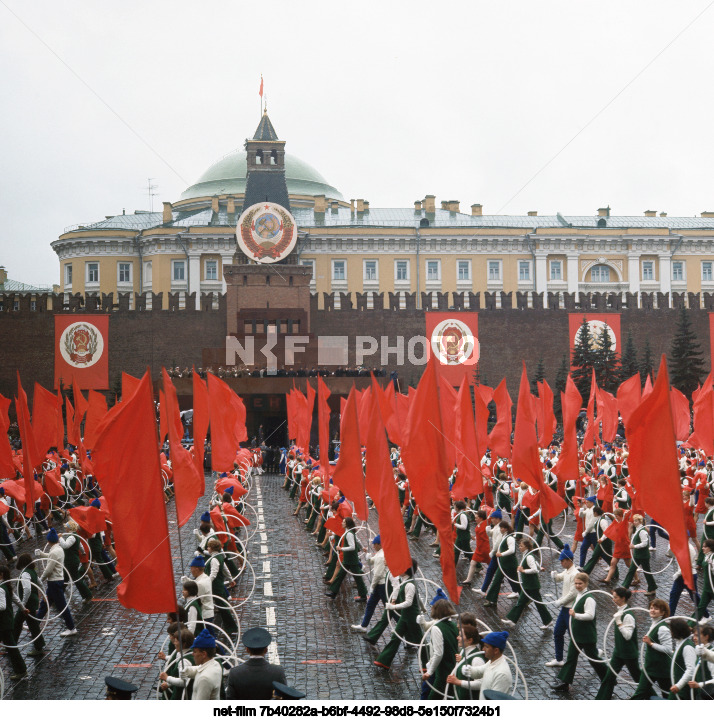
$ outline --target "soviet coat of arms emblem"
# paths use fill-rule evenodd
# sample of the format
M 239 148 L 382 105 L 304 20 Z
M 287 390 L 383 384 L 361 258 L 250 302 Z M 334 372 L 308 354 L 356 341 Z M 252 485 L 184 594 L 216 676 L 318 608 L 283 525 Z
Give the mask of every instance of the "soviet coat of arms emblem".
M 442 321 L 434 328 L 431 338 L 432 349 L 441 363 L 446 365 L 473 364 L 478 360 L 478 344 L 468 326 L 459 320 L 453 318 Z
M 70 324 L 64 331 L 60 339 L 60 352 L 66 362 L 78 368 L 85 368 L 95 364 L 103 353 L 104 345 L 101 333 L 93 324 L 84 322 Z
M 237 238 L 239 247 L 250 258 L 260 263 L 274 263 L 286 257 L 294 249 L 297 238 L 297 227 L 293 216 L 283 207 L 274 203 L 267 202 L 255 204 L 246 209 L 241 215 L 237 225 Z

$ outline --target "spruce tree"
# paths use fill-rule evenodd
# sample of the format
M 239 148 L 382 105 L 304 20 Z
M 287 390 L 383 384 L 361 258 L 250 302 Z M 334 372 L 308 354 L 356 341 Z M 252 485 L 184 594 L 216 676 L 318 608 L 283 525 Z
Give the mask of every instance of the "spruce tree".
M 642 387 L 645 384 L 647 376 L 652 374 L 653 368 L 653 355 L 648 336 L 645 341 L 645 345 L 642 357 L 639 363 L 639 370 Z
M 572 378 L 583 398 L 585 399 L 589 398 L 592 373 L 592 369 L 594 365 L 595 357 L 593 338 L 586 318 L 584 316 L 582 324 L 576 336 L 571 360 Z
M 541 357 L 538 361 L 534 374 L 530 382 L 531 393 L 536 394 L 538 393 L 537 382 L 542 381 L 545 377 L 545 367 L 543 358 Z
M 696 335 L 692 328 L 688 310 L 682 306 L 680 313 L 669 356 L 669 368 L 671 384 L 682 392 L 689 398 L 700 382 L 701 377 L 705 376 L 703 357 Z
M 596 380 L 599 387 L 611 393 L 615 392 L 620 381 L 620 365 L 619 360 L 611 339 L 608 327 L 603 326 L 596 340 L 593 363 L 595 370 Z
M 620 361 L 622 381 L 630 378 L 639 371 L 639 368 L 637 360 L 637 353 L 631 332 L 629 332 L 626 341 L 624 349 L 621 356 L 621 363 Z
M 561 392 L 565 393 L 569 368 L 567 353 L 562 358 L 562 359 L 556 375 L 554 387 L 554 411 L 561 424 L 562 422 Z

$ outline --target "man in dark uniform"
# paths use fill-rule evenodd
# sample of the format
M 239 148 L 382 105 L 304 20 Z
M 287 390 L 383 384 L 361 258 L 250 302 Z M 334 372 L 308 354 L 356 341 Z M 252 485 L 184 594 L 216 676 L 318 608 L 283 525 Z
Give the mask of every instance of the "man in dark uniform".
M 131 700 L 132 696 L 138 689 L 138 687 L 115 677 L 107 676 L 105 679 L 105 683 L 107 687 L 105 700 Z
M 273 695 L 273 680 L 286 685 L 285 672 L 281 666 L 270 664 L 265 658 L 269 646 L 272 640 L 270 633 L 263 628 L 258 627 L 247 630 L 242 636 L 242 642 L 249 655 L 248 660 L 241 664 L 231 669 L 228 675 L 227 692 L 227 700 L 270 700 Z

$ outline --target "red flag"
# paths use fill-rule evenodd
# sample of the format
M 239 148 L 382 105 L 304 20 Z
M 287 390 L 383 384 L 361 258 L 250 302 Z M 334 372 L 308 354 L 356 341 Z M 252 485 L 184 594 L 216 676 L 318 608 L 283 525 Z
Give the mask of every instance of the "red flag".
M 438 379 L 439 381 L 439 398 L 441 414 L 443 447 L 448 465 L 450 474 L 456 465 L 456 446 L 454 442 L 456 435 L 455 425 L 456 423 L 455 409 L 458 401 L 457 393 L 453 386 L 445 379 L 440 370 Z M 468 378 L 465 375 L 462 380 L 465 379 L 468 383 Z
M 554 395 L 547 381 L 537 381 L 538 393 L 538 404 L 540 408 L 539 416 L 538 437 L 540 446 L 544 448 L 550 445 L 557 426 L 553 405 Z M 542 425 L 540 422 L 542 418 Z
M 34 514 L 34 504 L 39 498 L 34 489 L 34 469 L 40 466 L 46 456 L 38 450 L 31 423 L 26 394 L 21 384 L 19 370 L 17 373 L 18 395 L 15 401 L 19 429 L 22 445 L 22 463 L 25 488 L 25 499 L 28 518 Z
M 69 399 L 69 396 L 65 396 L 65 403 L 66 424 L 67 432 L 67 440 L 70 445 L 77 446 L 79 442 L 79 437 L 74 422 L 75 411 Z
M 199 498 L 203 495 L 204 489 L 203 473 L 198 470 L 188 450 L 183 447 L 181 443 L 183 428 L 180 418 L 179 406 L 175 388 L 165 369 L 162 367 L 162 375 L 168 432 L 173 473 L 173 483 L 175 492 L 176 506 L 179 527 L 183 526 L 188 521 L 195 510 Z
M 619 411 L 626 425 L 631 414 L 641 401 L 641 381 L 639 373 L 637 373 L 620 385 L 617 392 L 617 399 Z
M 90 475 L 95 476 L 94 468 L 94 464 L 87 454 L 86 450 L 83 443 L 80 438 L 78 446 L 79 456 L 81 469 L 85 476 Z
M 241 441 L 247 440 L 247 433 L 245 427 L 246 412 L 243 402 L 226 383 L 212 374 L 207 373 L 212 449 L 212 467 L 214 471 L 222 472 L 233 470 L 233 463 L 235 455 Z
M 505 377 L 494 391 L 493 396 L 497 411 L 497 421 L 489 437 L 489 444 L 492 451 L 495 455 L 506 458 L 511 458 L 512 406 L 512 401 L 507 389 Z
M 643 399 L 649 395 L 652 392 L 653 388 L 651 377 L 649 373 L 648 373 L 642 393 L 642 397 Z
M 363 521 L 367 521 L 369 511 L 367 506 L 365 494 L 365 483 L 362 468 L 362 461 L 361 446 L 359 436 L 355 387 L 353 386 L 349 393 L 342 418 L 341 426 L 340 451 L 333 477 L 333 482 L 354 505 L 357 516 Z
M 372 391 L 371 387 L 367 387 L 357 396 L 358 406 L 358 413 L 360 438 L 363 445 L 366 444 L 366 430 L 368 427 L 371 410 L 371 399 Z
M 75 377 L 73 376 L 72 386 L 74 401 L 74 417 L 73 421 L 74 427 L 73 433 L 75 438 L 80 439 L 81 437 L 81 425 L 88 407 L 87 402 L 83 395 Z
M 583 450 L 588 450 L 592 448 L 596 440 L 596 423 L 594 409 L 597 386 L 594 369 L 593 368 L 591 384 L 590 395 L 587 407 L 587 426 L 584 437 L 583 444 Z
M 42 454 L 46 454 L 50 447 L 62 448 L 62 439 L 58 439 L 58 421 L 57 417 L 59 412 L 57 396 L 35 382 L 33 398 L 33 407 L 32 424 L 38 451 Z
M 457 403 L 454 409 L 455 422 L 456 456 L 456 462 L 458 470 L 456 481 L 451 490 L 452 495 L 455 499 L 474 498 L 483 492 L 483 482 L 480 470 L 480 458 L 477 441 L 474 416 L 472 409 L 470 387 L 465 377 L 457 394 Z
M 525 361 L 522 370 L 519 392 L 512 456 L 513 477 L 523 480 L 530 486 L 540 490 L 540 502 L 542 513 L 542 521 L 547 522 L 556 516 L 567 507 L 565 501 L 554 492 L 544 481 L 540 459 L 535 424 L 535 409 L 533 399 L 530 393 Z
M 315 394 L 314 390 L 307 380 L 307 395 L 302 397 L 301 404 L 300 422 L 298 427 L 297 444 L 305 453 L 309 453 L 309 449 Z
M 79 507 L 70 508 L 68 512 L 74 521 L 91 536 L 106 530 L 106 514 L 105 509 L 88 506 L 77 506 Z M 99 558 L 94 560 L 99 562 Z
M 386 427 L 389 440 L 396 445 L 401 446 L 402 444 L 401 431 L 397 415 L 397 409 L 393 384 L 390 381 L 383 389 L 379 386 L 374 376 L 371 372 L 372 380 L 371 390 L 377 396 L 380 406 L 380 411 Z
M 122 371 L 121 377 L 122 385 L 122 402 L 134 394 L 140 383 L 140 379 L 134 377 Z
M 8 411 L 10 405 L 12 401 L 4 396 L 0 395 L 0 479 L 5 478 L 15 478 L 16 474 L 15 464 L 14 466 L 12 451 L 7 433 L 10 423 Z
M 162 447 L 167 436 L 168 430 L 168 425 L 166 411 L 166 402 L 164 390 L 160 388 L 159 393 L 159 448 Z M 164 370 L 162 367 L 162 375 Z
M 57 429 L 56 436 L 59 442 L 58 450 L 64 449 L 65 429 L 63 411 L 63 399 L 61 391 L 58 389 L 56 394 L 57 400 Z
M 673 416 L 673 421 L 675 432 L 675 438 L 679 441 L 685 441 L 689 438 L 690 432 L 690 417 L 689 402 L 685 395 L 673 386 L 670 390 L 670 399 Z
M 204 461 L 205 441 L 209 424 L 209 408 L 208 393 L 206 383 L 194 370 L 192 375 L 193 389 L 193 423 L 194 457 L 196 466 L 200 474 L 203 490 L 201 496 L 205 491 L 204 466 Z
M 602 422 L 602 441 L 608 443 L 612 442 L 616 437 L 619 418 L 618 416 L 617 401 L 613 395 L 602 389 L 596 387 L 596 396 L 598 407 L 598 417 Z
M 261 79 L 259 93 L 259 95 L 262 99 L 264 86 L 263 80 L 263 77 L 261 73 Z
M 290 442 L 297 438 L 298 429 L 300 424 L 300 401 L 298 395 L 300 393 L 297 389 L 293 388 L 286 395 L 287 421 L 288 425 L 288 438 Z
M 454 559 L 454 537 L 448 480 L 452 471 L 444 449 L 443 425 L 441 415 L 435 357 L 431 356 L 418 386 L 416 397 L 411 405 L 407 423 L 408 444 L 402 449 L 402 459 L 406 468 L 411 491 L 420 509 L 436 526 L 441 550 L 440 559 L 443 582 L 453 603 L 458 604 L 461 590 L 457 583 Z
M 365 483 L 367 491 L 374 502 L 379 514 L 379 529 L 387 567 L 396 578 L 412 567 L 412 561 L 403 521 L 388 448 L 386 433 L 379 409 L 378 399 L 373 399 L 371 413 L 366 431 L 366 474 Z M 453 562 L 453 552 L 449 554 Z
M 639 501 L 646 512 L 663 526 L 669 535 L 670 548 L 678 561 L 685 584 L 691 589 L 695 588 L 693 579 L 685 520 L 683 514 L 679 467 L 670 403 L 668 374 L 665 356 L 663 354 L 657 378 L 652 391 L 631 415 L 627 430 L 629 448 L 628 467 Z
M 103 394 L 93 390 L 89 390 L 88 395 L 89 396 L 87 413 L 85 423 L 85 431 L 84 440 L 86 448 L 93 449 L 97 436 L 97 430 L 100 422 L 104 417 L 108 411 L 106 399 Z
M 553 469 L 553 473 L 561 480 L 577 480 L 579 476 L 578 446 L 576 424 L 582 404 L 582 397 L 569 374 L 566 383 L 566 392 L 561 394 L 561 404 L 563 419 L 563 442 L 561 452 L 558 461 Z
M 688 441 L 693 446 L 704 450 L 707 456 L 714 456 L 714 394 L 712 390 L 712 383 L 714 374 L 712 370 L 694 399 L 693 406 L 693 427 L 694 431 Z
M 493 389 L 486 386 L 475 386 L 474 398 L 476 430 L 476 434 L 478 449 L 476 460 L 480 466 L 481 459 L 485 453 L 489 443 L 488 425 L 489 415 L 488 405 L 491 401 L 493 396 Z
M 56 498 L 64 495 L 65 491 L 64 487 L 61 483 L 60 478 L 60 471 L 59 466 L 43 473 L 43 486 L 46 493 L 51 497 Z
M 343 521 L 342 517 L 336 516 L 332 516 L 326 520 L 323 525 L 326 530 L 338 536 L 342 536 L 344 532 Z
M 172 561 L 159 458 L 151 379 L 148 370 L 133 395 L 128 398 L 123 394 L 123 401 L 95 443 L 95 460 L 96 474 L 106 498 L 113 524 L 113 533 L 117 557 L 117 569 L 123 579 L 118 588 L 118 600 L 124 606 L 145 613 L 160 613 L 174 611 L 176 607 Z
M 329 405 L 327 400 L 331 394 L 321 376 L 318 376 L 317 383 L 318 388 L 317 392 L 318 398 L 318 432 L 319 452 L 320 474 L 324 482 L 329 482 L 329 446 L 330 442 L 329 435 L 329 428 L 330 412 Z

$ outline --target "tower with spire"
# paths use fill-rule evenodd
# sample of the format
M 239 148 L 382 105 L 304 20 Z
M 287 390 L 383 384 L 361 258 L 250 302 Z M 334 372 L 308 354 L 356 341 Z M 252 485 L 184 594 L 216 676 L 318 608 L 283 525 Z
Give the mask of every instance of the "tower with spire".
M 256 203 L 265 202 L 272 202 L 280 205 L 290 211 L 290 205 L 285 174 L 285 142 L 279 139 L 265 109 L 255 133 L 252 139 L 246 139 L 245 146 L 247 157 L 247 175 L 243 211 Z

